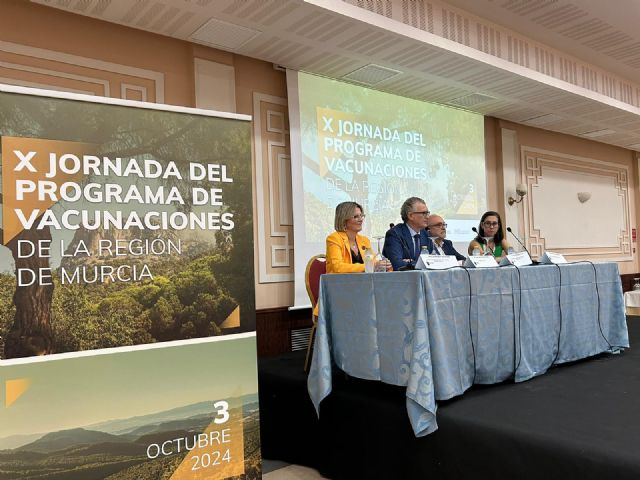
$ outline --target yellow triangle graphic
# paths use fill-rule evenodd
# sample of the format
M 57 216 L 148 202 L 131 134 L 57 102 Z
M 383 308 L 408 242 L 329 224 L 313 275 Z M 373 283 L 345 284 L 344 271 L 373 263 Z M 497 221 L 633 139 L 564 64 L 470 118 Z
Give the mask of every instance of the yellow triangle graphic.
M 15 137 L 3 136 L 0 142 L 3 169 L 2 174 L 3 202 L 2 206 L 3 220 L 3 242 L 5 246 L 23 231 L 24 227 L 15 210 L 20 209 L 27 219 L 34 212 L 38 212 L 37 217 L 41 216 L 46 210 L 52 208 L 55 202 L 47 196 L 42 199 L 33 192 L 26 194 L 24 200 L 17 200 L 17 180 L 32 182 L 35 186 L 40 181 L 47 180 L 46 173 L 49 169 L 49 154 L 54 153 L 59 157 L 65 154 L 73 154 L 79 158 L 97 150 L 97 146 L 85 143 L 53 140 L 24 137 Z M 54 178 L 50 179 L 59 187 L 66 181 L 79 182 L 83 177 L 83 172 L 68 174 L 58 171 Z M 25 167 L 16 172 L 21 160 L 17 153 L 21 151 L 23 156 L 29 152 L 33 154 L 31 166 L 35 171 Z
M 228 420 L 221 424 L 211 423 L 203 433 L 188 437 L 188 442 L 193 443 L 195 448 L 190 450 L 172 474 L 169 480 L 221 480 L 244 475 L 245 471 L 243 412 L 242 404 L 228 410 L 229 416 Z
M 5 383 L 5 407 L 9 407 L 28 389 L 31 384 L 31 380 L 27 379 L 14 379 L 12 380 L 7 380 Z
M 458 214 L 466 214 L 470 215 L 474 214 L 478 214 L 478 204 L 477 193 L 474 191 L 468 193 L 465 197 L 463 201 L 460 206 L 456 212 Z
M 225 320 L 220 326 L 220 328 L 235 328 L 240 326 L 240 308 L 238 305 L 234 310 Z

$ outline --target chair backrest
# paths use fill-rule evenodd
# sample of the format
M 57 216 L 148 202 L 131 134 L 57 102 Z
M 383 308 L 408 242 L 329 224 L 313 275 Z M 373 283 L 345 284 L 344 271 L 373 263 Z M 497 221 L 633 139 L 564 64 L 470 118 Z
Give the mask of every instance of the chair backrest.
M 305 271 L 305 282 L 308 295 L 313 307 L 315 307 L 318 300 L 320 276 L 326 272 L 326 256 L 323 254 L 313 256 L 308 262 Z

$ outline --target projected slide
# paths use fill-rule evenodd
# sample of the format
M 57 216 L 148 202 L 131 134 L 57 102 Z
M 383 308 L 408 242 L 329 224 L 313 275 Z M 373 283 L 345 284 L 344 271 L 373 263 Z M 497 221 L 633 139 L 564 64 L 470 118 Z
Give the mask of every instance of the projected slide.
M 371 237 L 383 236 L 390 224 L 400 222 L 400 206 L 407 197 L 416 196 L 425 198 L 431 212 L 443 215 L 449 224 L 448 238 L 459 244 L 464 252 L 468 241 L 473 237 L 471 230 L 486 208 L 486 190 L 483 116 L 472 113 L 397 96 L 362 87 L 303 73 L 288 71 L 290 109 L 296 272 L 296 304 L 308 303 L 302 281 L 306 262 L 312 255 L 324 252 L 326 236 L 332 232 L 335 207 L 340 202 L 352 200 L 362 204 L 367 215 L 364 233 Z
M 362 203 L 367 214 L 366 231 L 370 236 L 383 235 L 390 223 L 399 221 L 399 208 L 406 197 L 415 196 L 424 198 L 432 212 L 444 215 L 450 225 L 448 234 L 451 240 L 468 241 L 471 227 L 476 224 L 486 205 L 483 116 L 396 96 L 307 74 L 299 73 L 298 78 L 302 178 L 304 197 L 304 237 L 307 243 L 323 243 L 327 234 L 331 232 L 335 205 L 348 199 Z M 296 223 L 296 238 L 300 230 Z

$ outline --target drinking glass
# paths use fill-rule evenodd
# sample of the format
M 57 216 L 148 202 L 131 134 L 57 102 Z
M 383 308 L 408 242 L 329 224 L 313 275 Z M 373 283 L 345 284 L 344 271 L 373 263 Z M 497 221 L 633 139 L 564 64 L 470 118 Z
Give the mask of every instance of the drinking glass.
M 492 240 L 493 237 L 483 237 L 484 241 L 483 247 L 484 251 L 484 255 L 491 255 L 493 254 L 488 245 L 489 241 Z
M 377 242 L 377 252 L 375 258 L 375 272 L 382 272 L 386 271 L 386 265 L 380 262 L 387 259 L 383 256 L 381 252 L 380 241 L 386 237 L 383 235 L 374 235 L 373 237 Z
M 381 256 L 380 240 L 384 239 L 386 237 L 383 235 L 375 235 L 371 238 L 374 238 L 377 242 L 377 254 Z

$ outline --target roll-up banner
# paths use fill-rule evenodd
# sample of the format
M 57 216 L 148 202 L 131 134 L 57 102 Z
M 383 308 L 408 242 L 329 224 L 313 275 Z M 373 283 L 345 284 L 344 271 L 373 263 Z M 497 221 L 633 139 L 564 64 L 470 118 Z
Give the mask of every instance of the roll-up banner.
M 124 480 L 261 478 L 257 389 L 252 211 L 250 117 L 239 115 L 22 88 L 0 85 L 1 209 L 0 288 L 0 478 L 61 480 L 88 479 Z

